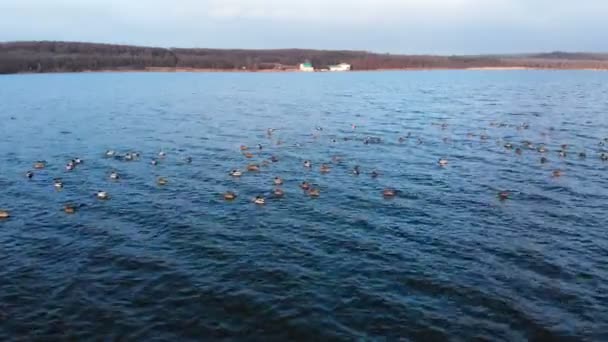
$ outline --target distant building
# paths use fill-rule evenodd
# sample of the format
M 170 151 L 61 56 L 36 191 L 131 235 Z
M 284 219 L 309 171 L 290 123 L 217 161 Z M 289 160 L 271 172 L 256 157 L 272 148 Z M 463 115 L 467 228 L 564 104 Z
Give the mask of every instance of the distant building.
M 351 69 L 351 64 L 341 63 L 340 64 L 334 65 L 329 66 L 329 70 L 334 72 L 343 71 L 350 71 Z
M 307 72 L 314 72 L 314 68 L 310 62 L 306 62 L 301 64 L 300 65 L 300 71 Z

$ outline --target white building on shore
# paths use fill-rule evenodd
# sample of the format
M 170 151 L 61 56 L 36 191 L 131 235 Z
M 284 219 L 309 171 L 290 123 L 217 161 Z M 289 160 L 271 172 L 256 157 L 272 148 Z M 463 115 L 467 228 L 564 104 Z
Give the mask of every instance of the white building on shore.
M 301 63 L 299 69 L 304 72 L 314 72 L 315 70 L 311 63 L 309 62 L 304 62 L 306 63 Z
M 351 65 L 346 63 L 339 63 L 341 64 L 333 65 L 329 66 L 329 70 L 333 72 L 348 71 L 352 70 L 351 69 Z

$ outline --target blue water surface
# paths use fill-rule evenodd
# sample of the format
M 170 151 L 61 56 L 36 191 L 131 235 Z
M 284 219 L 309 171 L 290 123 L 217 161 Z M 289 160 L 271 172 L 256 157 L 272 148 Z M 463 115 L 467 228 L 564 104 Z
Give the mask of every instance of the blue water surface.
M 425 71 L 415 72 L 313 73 L 104 73 L 0 76 L 0 209 L 9 211 L 12 217 L 0 221 L 0 339 L 79 340 L 201 340 L 218 339 L 279 340 L 557 340 L 608 340 L 608 163 L 600 159 L 608 139 L 608 73 L 581 71 Z M 139 160 L 129 162 L 103 156 L 108 149 L 122 153 L 141 152 Z M 261 172 L 246 172 L 239 180 L 228 176 L 231 169 L 245 170 L 248 163 L 260 164 Z M 311 198 L 298 187 L 305 180 L 321 191 L 319 198 Z M 275 176 L 284 178 L 284 198 L 273 198 Z M 48 163 L 29 180 L 24 175 L 38 159 Z M 85 162 L 69 173 L 64 165 L 75 156 Z M 398 189 L 398 196 L 389 200 L 381 196 L 384 188 Z M 80 206 L 75 215 L 62 212 L 67 202 Z M 225 191 L 235 191 L 239 197 L 230 203 L 221 198 Z M 102 202 L 94 197 L 99 190 L 107 191 L 112 199 Z M 257 206 L 250 201 L 257 195 L 266 196 L 266 206 Z M 61 176 L 65 184 L 61 192 L 53 188 L 53 179 Z M 149 162 L 162 150 L 168 155 L 155 166 Z M 247 145 L 254 158 L 246 159 L 239 146 Z M 123 177 L 117 182 L 107 178 L 113 169 Z M 325 175 L 318 171 L 322 162 L 333 168 Z M 157 186 L 156 177 L 165 177 L 170 184 Z M 509 199 L 501 201 L 496 194 L 508 190 Z M 449 160 L 446 167 L 437 166 L 440 157 Z M 305 159 L 313 163 L 311 170 L 301 166 Z M 277 129 L 270 137 L 267 128 Z M 279 162 L 267 162 L 274 155 Z

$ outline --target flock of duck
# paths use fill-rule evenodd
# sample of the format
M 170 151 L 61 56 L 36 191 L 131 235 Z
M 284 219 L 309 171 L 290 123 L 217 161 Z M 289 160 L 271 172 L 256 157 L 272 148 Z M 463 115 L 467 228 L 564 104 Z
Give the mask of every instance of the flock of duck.
M 504 142 L 504 149 L 513 151 L 520 156 L 524 150 L 536 151 L 540 156 L 539 163 L 544 164 L 550 162 L 546 155 L 549 151 L 545 145 L 541 144 L 536 145 L 530 141 L 525 140 L 517 145 L 511 142 Z M 122 154 L 113 150 L 109 150 L 104 153 L 104 157 L 124 161 L 132 161 L 139 160 L 142 156 L 137 152 L 127 152 Z M 321 190 L 305 180 L 298 185 L 306 195 L 312 198 L 320 197 Z M 273 180 L 274 188 L 271 195 L 277 198 L 282 198 L 285 194 L 283 189 L 284 181 L 281 177 L 277 176 Z M 25 172 L 25 178 L 30 179 L 34 178 L 38 170 L 46 169 L 47 161 L 35 161 L 32 170 Z M 80 158 L 75 158 L 68 161 L 65 166 L 65 171 L 70 173 L 85 162 Z M 608 144 L 608 137 L 599 142 L 600 149 L 598 158 L 603 161 L 608 161 L 608 151 L 603 148 Z M 389 200 L 399 195 L 400 191 L 394 188 L 386 188 L 382 190 L 381 196 Z M 71 203 L 66 203 L 62 210 L 67 214 L 74 214 L 81 206 Z M 240 153 L 249 160 L 255 156 L 247 145 L 240 145 Z M 235 191 L 227 191 L 222 194 L 222 198 L 226 201 L 234 201 L 239 197 Z M 557 153 L 560 158 L 565 158 L 570 153 L 568 144 L 562 144 Z M 159 161 L 166 158 L 166 152 L 161 151 L 149 162 L 153 166 L 158 165 Z M 106 191 L 100 190 L 95 193 L 95 197 L 101 201 L 109 200 L 111 195 Z M 372 137 L 363 138 L 363 144 L 378 144 L 382 142 L 382 138 Z M 246 166 L 246 172 L 254 173 L 260 171 L 260 164 L 251 163 Z M 266 198 L 260 195 L 250 200 L 253 204 L 262 206 L 266 204 Z M 479 137 L 482 141 L 490 139 L 487 134 L 466 133 L 468 139 Z M 278 156 L 272 155 L 269 159 L 262 162 L 262 167 L 279 162 Z M 319 167 L 319 172 L 323 174 L 331 172 L 331 165 L 323 162 Z M 229 176 L 236 178 L 242 177 L 245 173 L 239 169 L 234 169 L 228 172 Z M 118 181 L 121 177 L 116 170 L 111 170 L 108 174 L 108 180 Z M 496 195 L 499 200 L 504 201 L 510 198 L 510 191 L 501 191 Z M 53 187 L 57 190 L 61 190 L 64 184 L 61 178 L 54 178 Z M 159 187 L 169 184 L 168 178 L 158 177 L 155 182 Z M 11 213 L 7 210 L 0 209 L 0 220 L 11 218 Z M 447 158 L 440 158 L 437 162 L 438 167 L 445 168 L 449 162 Z M 305 159 L 302 164 L 303 169 L 313 169 L 313 162 Z M 403 143 L 414 137 L 409 133 L 405 136 L 399 136 L 398 142 Z M 354 176 L 359 176 L 361 172 L 360 166 L 354 166 L 351 171 Z M 552 177 L 561 177 L 563 173 L 558 168 L 552 171 Z M 338 156 L 332 156 L 332 163 L 340 163 L 342 158 Z M 272 139 L 275 129 L 269 128 L 266 135 Z M 522 124 L 515 127 L 519 130 L 529 128 L 529 124 Z M 577 154 L 579 159 L 587 158 L 586 152 L 582 151 Z M 379 172 L 373 170 L 370 174 L 373 179 L 380 176 Z M 506 124 L 491 123 L 490 126 L 497 127 L 506 127 Z M 187 164 L 192 163 L 192 157 L 186 157 L 183 161 Z M 447 123 L 439 124 L 442 130 L 447 129 Z M 419 145 L 424 142 L 419 136 L 416 140 Z M 264 145 L 258 144 L 257 149 L 262 150 Z M 283 142 L 279 140 L 275 143 L 279 146 Z M 322 131 L 322 127 L 317 127 L 316 131 Z M 444 143 L 449 139 L 444 138 Z M 357 127 L 352 125 L 353 130 Z

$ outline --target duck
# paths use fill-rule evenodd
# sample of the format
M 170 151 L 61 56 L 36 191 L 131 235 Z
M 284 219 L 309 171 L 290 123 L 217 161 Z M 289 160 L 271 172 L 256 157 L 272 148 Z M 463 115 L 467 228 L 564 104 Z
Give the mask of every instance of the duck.
M 514 146 L 510 143 L 505 143 L 504 146 L 506 149 L 512 149 L 513 147 Z
M 44 169 L 46 166 L 46 162 L 44 161 L 38 161 L 33 165 L 34 169 Z
M 320 190 L 315 188 L 310 188 L 307 192 L 307 194 L 311 197 L 319 197 L 320 195 Z
M 274 180 L 274 184 L 277 185 L 282 185 L 284 183 L 282 178 L 278 177 L 275 177 Z
M 500 191 L 497 196 L 501 201 L 505 201 L 505 200 L 509 199 L 510 195 L 511 194 L 507 191 Z
M 74 163 L 77 165 L 79 165 L 83 163 L 83 160 L 82 159 L 77 157 L 77 158 L 74 159 Z
M 448 165 L 448 160 L 444 158 L 440 158 L 438 162 L 439 166 L 444 167 Z
M 600 159 L 603 161 L 608 161 L 608 154 L 604 153 L 603 152 L 600 156 Z
M 152 159 L 151 161 L 151 165 L 156 166 L 158 163 L 159 162 L 155 159 Z
M 541 157 L 540 162 L 542 164 L 544 164 L 548 162 L 548 159 L 545 157 Z
M 118 180 L 120 178 L 119 174 L 115 171 L 112 171 L 109 176 L 110 179 L 114 180 Z
M 265 167 L 269 166 L 270 164 L 271 163 L 267 160 L 263 160 L 265 161 L 262 161 L 261 165 Z
M 161 158 L 165 158 L 166 156 L 166 152 L 162 151 L 161 150 L 158 154 L 158 157 Z
M 101 200 L 105 200 L 109 199 L 109 196 L 107 192 L 105 191 L 99 191 L 96 193 L 96 197 Z
M 255 164 L 250 164 L 247 166 L 247 170 L 251 172 L 256 172 L 260 170 L 259 166 Z
M 585 159 L 586 157 L 586 153 L 584 152 L 580 152 L 578 156 L 580 157 L 578 158 Z
M 333 156 L 332 158 L 332 162 L 336 164 L 340 164 L 342 161 L 342 157 L 338 156 Z
M 566 156 L 567 154 L 565 150 L 560 150 L 558 153 L 561 158 L 567 157 Z
M 55 180 L 54 178 L 54 187 L 58 190 L 62 189 L 63 187 L 63 182 L 60 178 L 56 178 Z
M 108 150 L 105 152 L 105 156 L 108 157 L 114 157 L 116 154 L 117 153 L 113 150 Z
M 397 192 L 395 189 L 389 188 L 387 188 L 383 190 L 383 197 L 388 198 L 392 198 L 396 196 Z
M 401 136 L 401 137 L 398 138 L 398 142 L 401 143 L 405 142 L 406 139 L 405 138 Z
M 273 157 L 272 155 L 270 159 L 271 161 L 271 162 L 275 163 L 279 161 L 278 157 L 277 157 L 273 155 Z
M 265 204 L 265 200 L 263 196 L 258 196 L 252 201 L 256 204 L 259 205 L 263 205 Z
M 185 158 L 185 162 L 188 164 L 191 164 L 193 159 L 191 159 L 193 158 L 189 156 Z
M 236 200 L 237 196 L 234 192 L 230 191 L 228 191 L 223 194 L 223 198 L 228 201 Z
M 123 159 L 126 161 L 133 161 L 135 158 L 133 154 L 129 152 L 127 153 L 126 153 Z
M 283 190 L 279 188 L 275 188 L 273 192 L 274 196 L 277 197 L 282 197 L 284 196 L 284 192 Z
M 304 181 L 300 184 L 300 188 L 304 190 L 309 190 L 310 188 L 310 184 L 308 182 Z
M 0 219 L 6 219 L 10 217 L 10 213 L 8 211 L 4 210 L 0 210 Z
M 358 165 L 354 167 L 352 173 L 357 176 L 360 175 L 360 169 Z
M 27 171 L 25 175 L 28 179 L 32 179 L 34 175 L 35 174 L 31 171 Z
M 240 177 L 242 176 L 242 172 L 236 169 L 235 169 L 230 172 L 230 176 L 235 177 Z
M 64 212 L 67 214 L 74 214 L 76 211 L 76 206 L 72 204 L 65 204 L 64 207 Z
M 547 149 L 543 146 L 539 146 L 537 150 L 538 152 L 543 153 L 547 152 Z
M 374 171 L 376 170 L 372 171 L 371 176 L 371 178 L 375 178 L 379 177 L 380 174 L 376 171 Z
M 568 148 L 568 144 L 562 144 L 561 146 L 562 150 L 566 150 Z
M 168 180 L 166 178 L 162 177 L 158 177 L 157 179 L 157 183 L 159 186 L 163 186 L 168 184 Z
M 66 171 L 71 171 L 75 168 L 75 164 L 71 163 L 73 162 L 68 162 L 68 164 L 66 164 L 66 168 L 65 166 Z
M 262 144 L 258 144 L 258 148 L 259 150 L 263 150 L 263 145 Z
M 254 157 L 255 156 L 251 153 L 248 152 L 244 154 L 245 157 L 249 159 Z
M 558 169 L 559 170 L 555 170 L 552 172 L 552 176 L 555 178 L 557 178 L 561 176 L 562 175 L 562 171 Z
M 248 148 L 246 145 L 241 145 L 240 148 L 241 151 L 245 151 L 249 149 Z
M 310 161 L 309 160 L 305 160 L 304 163 L 304 167 L 307 168 L 311 168 L 312 165 Z
M 518 155 L 521 155 L 523 151 L 522 150 L 522 149 L 518 147 L 518 148 L 515 149 L 515 153 Z
M 322 164 L 320 168 L 320 172 L 323 173 L 328 173 L 332 170 L 331 169 L 327 164 Z
M 271 137 L 275 130 L 276 129 L 270 128 L 269 129 L 268 127 L 267 132 L 268 137 Z

